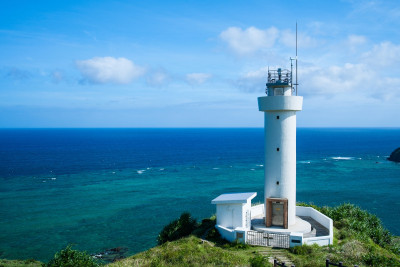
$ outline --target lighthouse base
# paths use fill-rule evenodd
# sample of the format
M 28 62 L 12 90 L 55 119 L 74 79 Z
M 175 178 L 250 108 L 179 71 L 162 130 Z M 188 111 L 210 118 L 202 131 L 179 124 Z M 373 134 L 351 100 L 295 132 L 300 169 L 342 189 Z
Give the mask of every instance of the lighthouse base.
M 285 233 L 287 234 L 291 232 L 304 233 L 302 234 L 310 233 L 312 230 L 311 224 L 308 222 L 296 216 L 295 220 L 295 224 L 291 225 L 289 225 L 287 229 L 282 228 L 284 227 L 274 226 L 266 227 L 264 222 L 265 218 L 254 218 L 251 223 L 252 225 L 252 229 L 258 231 L 258 232 L 279 233 Z

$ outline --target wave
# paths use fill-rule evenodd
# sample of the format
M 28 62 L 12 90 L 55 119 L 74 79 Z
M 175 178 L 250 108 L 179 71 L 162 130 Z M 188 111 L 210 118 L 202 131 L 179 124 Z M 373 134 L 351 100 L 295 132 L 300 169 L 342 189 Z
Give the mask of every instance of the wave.
M 312 162 L 310 161 L 300 161 L 298 163 L 305 164 L 309 164 Z
M 331 159 L 336 160 L 354 160 L 354 157 L 342 157 L 338 156 L 340 157 L 331 157 Z

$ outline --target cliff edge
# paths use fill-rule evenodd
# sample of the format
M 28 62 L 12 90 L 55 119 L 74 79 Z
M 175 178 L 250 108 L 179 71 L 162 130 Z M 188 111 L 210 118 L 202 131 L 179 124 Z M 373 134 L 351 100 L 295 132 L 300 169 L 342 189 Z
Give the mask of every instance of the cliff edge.
M 390 161 L 396 162 L 400 162 L 400 147 L 398 148 L 393 151 L 388 159 Z

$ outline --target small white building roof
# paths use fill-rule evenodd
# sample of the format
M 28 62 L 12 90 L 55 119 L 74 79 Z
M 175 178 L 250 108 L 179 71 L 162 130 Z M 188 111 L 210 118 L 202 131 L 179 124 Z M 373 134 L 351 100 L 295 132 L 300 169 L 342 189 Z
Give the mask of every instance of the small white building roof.
M 247 201 L 252 199 L 258 194 L 255 192 L 248 192 L 244 193 L 238 193 L 226 194 L 222 194 L 216 198 L 212 200 L 211 204 L 220 204 L 239 203 L 247 203 Z

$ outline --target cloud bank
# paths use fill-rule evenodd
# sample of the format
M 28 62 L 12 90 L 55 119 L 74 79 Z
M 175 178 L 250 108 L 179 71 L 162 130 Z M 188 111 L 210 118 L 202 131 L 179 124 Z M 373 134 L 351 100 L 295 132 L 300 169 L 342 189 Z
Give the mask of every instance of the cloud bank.
M 278 31 L 274 26 L 264 30 L 258 29 L 254 27 L 250 27 L 244 30 L 240 28 L 236 27 L 230 27 L 221 33 L 220 37 L 223 41 L 227 43 L 230 49 L 239 54 L 249 54 L 253 53 L 258 50 L 263 49 L 269 48 L 273 46 L 278 36 Z
M 84 79 L 89 82 L 97 84 L 113 83 L 118 84 L 127 84 L 131 82 L 136 78 L 142 76 L 145 72 L 144 68 L 134 64 L 131 60 L 122 57 L 118 58 L 110 57 L 96 57 L 86 60 L 82 60 L 76 61 L 76 65 Z
M 191 84 L 202 84 L 212 77 L 212 75 L 207 73 L 191 73 L 186 75 L 186 81 Z

